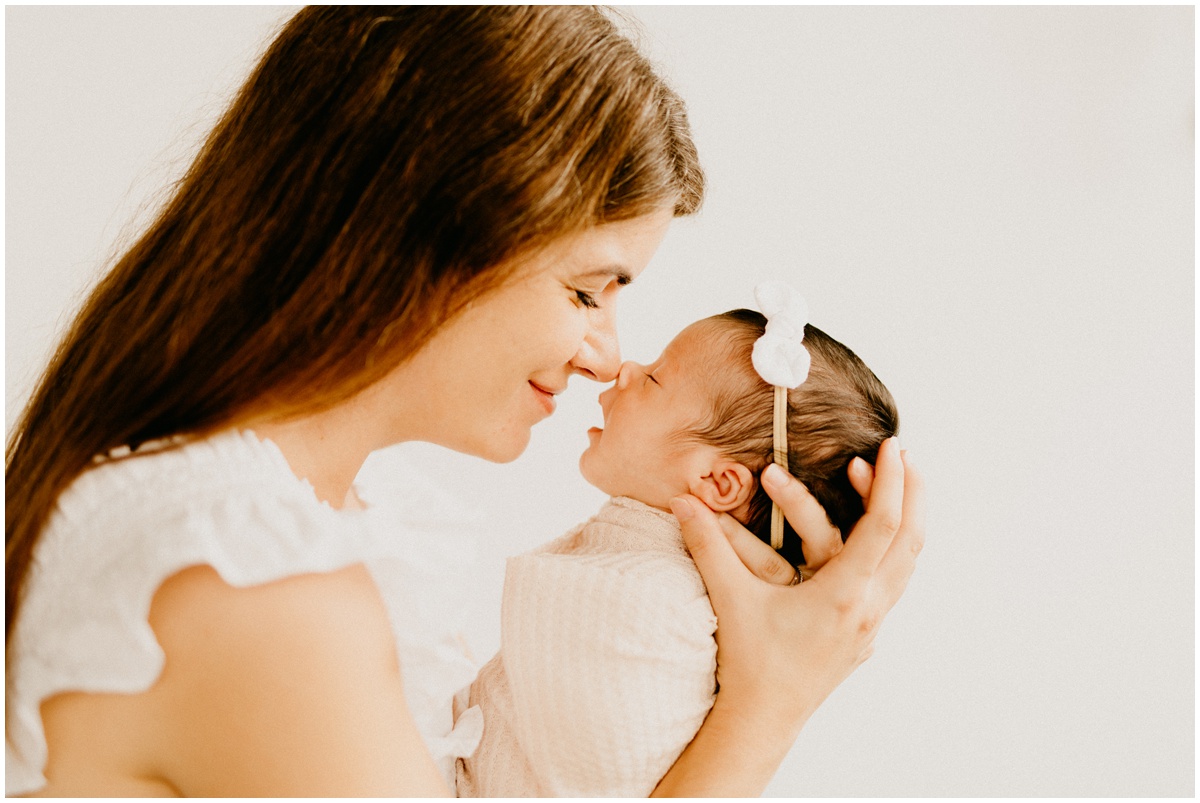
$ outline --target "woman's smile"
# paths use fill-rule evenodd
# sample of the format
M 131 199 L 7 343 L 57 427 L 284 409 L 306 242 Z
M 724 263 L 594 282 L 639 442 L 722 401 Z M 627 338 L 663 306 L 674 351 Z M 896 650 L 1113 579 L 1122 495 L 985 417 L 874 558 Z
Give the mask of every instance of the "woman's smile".
M 545 410 L 548 415 L 552 415 L 556 408 L 556 402 L 555 397 L 559 391 L 552 391 L 545 388 L 530 379 L 529 384 L 534 393 L 537 400 Z

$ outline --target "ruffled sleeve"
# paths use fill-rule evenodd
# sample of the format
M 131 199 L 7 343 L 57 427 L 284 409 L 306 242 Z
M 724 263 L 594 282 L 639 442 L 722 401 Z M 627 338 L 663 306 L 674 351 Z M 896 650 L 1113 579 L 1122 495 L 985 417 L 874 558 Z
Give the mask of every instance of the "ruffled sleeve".
M 428 742 L 450 734 L 450 699 L 457 688 L 470 681 L 475 668 L 428 624 L 428 612 L 421 607 L 423 590 L 435 585 L 430 566 L 405 556 L 406 539 L 394 516 L 384 520 L 373 511 L 337 511 L 317 500 L 310 486 L 296 479 L 278 448 L 247 433 L 230 432 L 201 441 L 103 463 L 83 474 L 62 495 L 36 550 L 12 643 L 7 685 L 6 793 L 27 794 L 43 787 L 47 748 L 40 715 L 41 702 L 63 691 L 139 693 L 152 687 L 165 659 L 147 619 L 154 594 L 166 578 L 190 566 L 210 564 L 230 586 L 245 587 L 304 573 L 332 571 L 356 563 L 366 564 L 381 591 L 395 632 L 411 710 Z

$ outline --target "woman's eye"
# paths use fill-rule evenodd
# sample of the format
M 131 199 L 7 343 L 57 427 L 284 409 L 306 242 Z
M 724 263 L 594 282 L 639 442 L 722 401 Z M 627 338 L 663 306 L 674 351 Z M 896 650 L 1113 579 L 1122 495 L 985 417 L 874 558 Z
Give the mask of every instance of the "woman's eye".
M 577 290 L 575 292 L 578 300 L 585 308 L 594 309 L 598 308 L 599 305 L 594 295 L 585 291 Z

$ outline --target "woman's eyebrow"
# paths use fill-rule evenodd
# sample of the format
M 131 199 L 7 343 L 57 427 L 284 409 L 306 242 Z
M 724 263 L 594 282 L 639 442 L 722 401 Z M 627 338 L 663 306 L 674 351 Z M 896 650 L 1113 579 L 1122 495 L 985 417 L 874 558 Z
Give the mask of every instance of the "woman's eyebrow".
M 582 279 L 603 276 L 614 276 L 619 286 L 624 286 L 629 284 L 634 280 L 625 268 L 619 265 L 611 265 L 592 269 L 578 273 L 576 277 Z

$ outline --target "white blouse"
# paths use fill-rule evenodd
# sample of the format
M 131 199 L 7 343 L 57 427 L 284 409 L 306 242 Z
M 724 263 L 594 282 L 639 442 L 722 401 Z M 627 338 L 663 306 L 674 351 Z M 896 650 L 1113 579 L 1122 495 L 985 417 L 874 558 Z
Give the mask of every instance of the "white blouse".
M 147 619 L 153 595 L 166 578 L 189 566 L 210 564 L 230 586 L 244 587 L 305 573 L 326 572 L 362 562 L 368 569 L 385 601 L 396 642 L 409 709 L 435 760 L 453 789 L 455 758 L 472 753 L 483 729 L 478 709 L 465 713 L 454 728 L 451 700 L 473 678 L 476 669 L 447 628 L 455 602 L 445 599 L 445 575 L 455 558 L 430 510 L 413 499 L 376 500 L 366 511 L 339 511 L 318 500 L 309 484 L 296 478 L 278 447 L 247 432 L 228 431 L 203 440 L 101 462 L 76 479 L 61 496 L 35 550 L 10 646 L 11 661 L 6 679 L 6 795 L 28 794 L 44 787 L 47 750 L 39 708 L 43 700 L 64 691 L 136 693 L 149 689 L 158 678 L 165 659 Z

